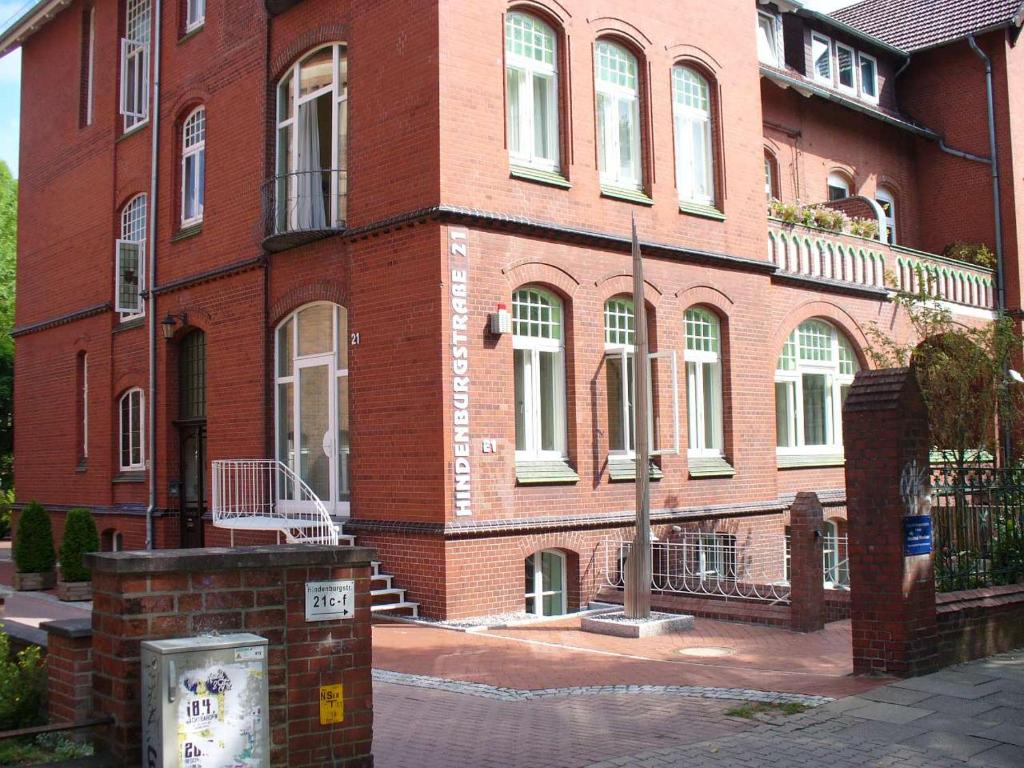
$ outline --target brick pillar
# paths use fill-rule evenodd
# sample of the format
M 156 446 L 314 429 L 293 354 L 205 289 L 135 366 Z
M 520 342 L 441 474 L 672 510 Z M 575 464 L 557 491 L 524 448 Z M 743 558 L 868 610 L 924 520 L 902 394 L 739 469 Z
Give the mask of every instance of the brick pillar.
M 790 511 L 790 566 L 791 630 L 799 632 L 814 632 L 823 629 L 825 621 L 823 550 L 823 511 L 817 495 L 812 492 L 800 492 L 796 497 Z
M 84 720 L 90 716 L 92 708 L 92 628 L 90 618 L 43 622 L 39 627 L 47 633 L 48 710 L 50 722 L 72 722 Z
M 305 545 L 88 554 L 84 557 L 93 574 L 94 707 L 97 714 L 111 715 L 116 722 L 101 737 L 115 765 L 136 766 L 142 762 L 141 641 L 195 636 L 214 631 L 220 633 L 249 632 L 268 638 L 271 767 L 319 768 L 323 765 L 371 768 L 372 717 L 370 564 L 377 552 L 368 548 Z M 355 618 L 307 622 L 305 616 L 305 582 L 350 579 L 355 581 Z M 320 725 L 320 685 L 343 684 L 344 721 L 334 724 Z
M 845 447 L 854 671 L 859 674 L 882 673 L 906 677 L 926 673 L 937 665 L 937 626 L 934 575 L 932 555 L 903 557 L 903 517 L 908 514 L 901 495 L 900 482 L 905 467 L 912 462 L 925 471 L 929 466 L 928 414 L 915 376 L 910 368 L 859 372 L 844 407 L 843 431 Z

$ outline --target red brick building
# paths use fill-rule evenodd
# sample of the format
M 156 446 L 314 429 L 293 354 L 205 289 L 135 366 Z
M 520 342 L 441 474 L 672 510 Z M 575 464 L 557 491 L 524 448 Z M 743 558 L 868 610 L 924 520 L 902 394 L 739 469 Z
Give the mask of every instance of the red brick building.
M 868 366 L 866 328 L 876 322 L 904 340 L 910 331 L 889 300 L 893 291 L 916 289 L 922 278 L 963 324 L 993 317 L 999 295 L 996 270 L 940 255 L 953 243 L 982 244 L 1004 256 L 1006 308 L 1020 314 L 1022 268 L 1016 226 L 1024 221 L 1024 180 L 1011 169 L 1024 152 L 1023 60 L 1015 2 L 924 3 L 871 0 L 828 18 L 786 0 L 650 3 L 627 0 L 303 0 L 42 0 L 0 38 L 0 51 L 23 47 L 15 450 L 18 501 L 37 499 L 56 514 L 79 505 L 96 512 L 106 547 L 159 548 L 280 540 L 350 539 L 379 548 L 383 567 L 428 616 L 452 617 L 512 611 L 559 612 L 584 604 L 610 569 L 603 541 L 628 537 L 634 498 L 630 222 L 635 215 L 644 248 L 654 384 L 652 518 L 662 539 L 692 537 L 701 574 L 732 568 L 719 544 L 770 536 L 781 580 L 787 508 L 797 491 L 817 490 L 840 535 L 844 516 L 841 403 L 855 370 Z M 988 127 L 985 61 L 990 61 L 1002 215 L 997 243 Z M 798 204 L 824 204 L 812 226 L 786 222 Z

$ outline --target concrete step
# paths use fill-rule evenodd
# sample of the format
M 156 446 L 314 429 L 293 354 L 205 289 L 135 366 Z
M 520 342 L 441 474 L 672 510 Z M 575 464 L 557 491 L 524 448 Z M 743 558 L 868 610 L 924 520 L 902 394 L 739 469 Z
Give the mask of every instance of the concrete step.
M 371 575 L 371 590 L 376 590 L 389 589 L 393 588 L 393 576 L 389 574 L 378 574 L 374 575 Z
M 372 604 L 376 606 L 405 602 L 405 589 L 388 588 L 387 589 L 371 590 Z
M 418 603 L 405 601 L 395 603 L 391 603 L 371 606 L 371 612 L 375 615 L 394 615 L 407 616 L 415 618 L 418 617 Z

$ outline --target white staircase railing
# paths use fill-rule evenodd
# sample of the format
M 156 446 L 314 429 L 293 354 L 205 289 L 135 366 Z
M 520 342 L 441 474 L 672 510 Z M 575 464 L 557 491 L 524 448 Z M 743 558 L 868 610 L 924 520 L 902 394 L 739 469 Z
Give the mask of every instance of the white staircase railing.
M 212 462 L 212 491 L 213 503 L 212 516 L 214 526 L 238 530 L 272 530 L 282 532 L 289 543 L 326 544 L 337 545 L 339 541 L 339 527 L 332 519 L 323 503 L 303 480 L 288 465 L 276 460 L 245 459 L 241 460 L 216 460 Z

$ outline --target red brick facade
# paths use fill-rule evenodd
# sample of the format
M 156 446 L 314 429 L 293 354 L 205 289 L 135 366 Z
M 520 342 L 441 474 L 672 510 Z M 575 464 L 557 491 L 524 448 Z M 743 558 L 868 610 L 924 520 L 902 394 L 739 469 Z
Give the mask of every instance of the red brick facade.
M 751 0 L 657 4 L 618 0 L 449 0 L 434 2 L 304 0 L 272 16 L 258 0 L 211 4 L 203 28 L 182 37 L 176 8 L 165 9 L 162 39 L 157 209 L 147 232 L 156 241 L 156 279 L 146 317 L 188 316 L 168 343 L 156 331 L 156 455 L 144 457 L 156 467 L 153 547 L 179 547 L 180 429 L 178 425 L 178 343 L 193 328 L 206 333 L 206 461 L 275 456 L 274 329 L 293 311 L 317 300 L 342 305 L 359 345 L 349 345 L 351 518 L 344 530 L 378 550 L 389 572 L 428 615 L 454 617 L 523 609 L 523 559 L 542 548 L 566 552 L 570 607 L 586 604 L 600 583 L 599 543 L 628 535 L 635 488 L 610 478 L 603 308 L 607 299 L 630 291 L 629 224 L 634 213 L 644 242 L 652 350 L 677 353 L 682 451 L 657 459 L 662 475 L 650 491 L 656 527 L 763 514 L 780 534 L 794 493 L 813 490 L 841 505 L 844 479 L 841 465 L 778 467 L 773 376 L 784 341 L 807 318 L 824 318 L 848 338 L 861 367 L 868 367 L 866 328 L 875 321 L 902 339 L 911 331 L 880 290 L 807 276 L 784 278 L 769 256 L 763 159 L 767 147 L 779 162 L 778 194 L 784 201 L 821 202 L 830 170 L 846 170 L 857 194 L 872 196 L 880 183 L 896 190 L 900 243 L 937 252 L 954 239 L 993 241 L 987 167 L 939 154 L 934 140 L 819 98 L 807 99 L 760 76 Z M 118 108 L 119 46 L 125 3 L 96 0 L 95 119 L 82 128 L 78 108 L 54 82 L 79 82 L 83 1 L 76 0 L 24 42 L 18 293 L 16 468 L 19 502 L 37 499 L 53 511 L 59 537 L 63 510 L 83 505 L 96 511 L 101 532 L 122 534 L 124 548 L 145 547 L 149 473 L 119 471 L 119 396 L 134 386 L 150 392 L 146 321 L 123 323 L 111 307 L 122 206 L 150 188 L 152 123 L 123 136 Z M 348 45 L 347 231 L 278 252 L 267 245 L 261 193 L 276 170 L 276 84 L 305 53 L 331 41 Z M 578 481 L 529 487 L 516 481 L 513 335 L 491 335 L 488 317 L 522 285 L 541 286 L 564 304 L 566 459 Z M 509 175 L 502 21 L 510 9 L 538 14 L 555 29 L 558 45 L 562 184 L 546 184 Z M 623 44 L 639 59 L 643 188 L 648 204 L 609 197 L 598 180 L 593 46 L 605 37 Z M 984 86 L 977 67 L 957 43 L 955 58 L 917 63 L 894 85 L 899 60 L 877 51 L 885 109 L 903 109 L 962 147 L 983 154 L 975 98 Z M 685 311 L 697 304 L 714 312 L 721 324 L 723 452 L 732 476 L 696 477 L 686 451 Z M 716 215 L 681 212 L 674 174 L 672 66 L 693 66 L 711 82 Z M 181 121 L 200 103 L 206 107 L 205 213 L 199 228 L 179 229 Z M 1021 54 L 997 32 L 982 39 L 997 60 L 1006 166 L 1023 134 L 1008 84 L 1024 74 Z M 469 457 L 455 450 L 453 346 L 464 346 L 469 362 Z M 465 235 L 467 312 L 465 340 L 452 336 L 452 235 Z M 1005 175 L 1009 308 L 1020 307 L 1016 229 L 1019 181 Z M 76 367 L 81 352 L 88 358 L 88 457 L 80 461 Z M 469 458 L 472 514 L 456 515 L 456 468 Z M 227 545 L 229 533 L 206 523 L 205 545 Z M 987 312 L 962 305 L 958 320 L 974 323 Z M 235 544 L 271 541 L 273 534 L 238 534 Z M 662 419 L 672 394 L 663 382 L 658 389 Z

